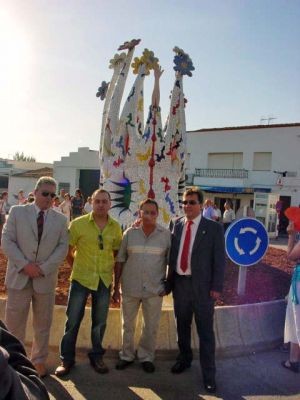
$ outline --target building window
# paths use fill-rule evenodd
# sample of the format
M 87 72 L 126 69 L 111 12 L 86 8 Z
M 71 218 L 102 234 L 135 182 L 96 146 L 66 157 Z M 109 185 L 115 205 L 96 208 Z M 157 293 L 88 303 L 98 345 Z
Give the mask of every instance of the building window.
M 208 168 L 211 169 L 242 169 L 243 167 L 243 153 L 209 153 L 208 156 Z
M 272 158 L 272 153 L 270 152 L 254 152 L 253 159 L 253 170 L 260 171 L 269 171 L 271 170 Z
M 59 182 L 58 187 L 58 191 L 59 193 L 61 189 L 64 189 L 66 193 L 69 193 L 70 191 L 70 183 L 63 182 Z
M 3 189 L 7 189 L 8 187 L 8 177 L 6 176 L 0 176 L 0 188 Z

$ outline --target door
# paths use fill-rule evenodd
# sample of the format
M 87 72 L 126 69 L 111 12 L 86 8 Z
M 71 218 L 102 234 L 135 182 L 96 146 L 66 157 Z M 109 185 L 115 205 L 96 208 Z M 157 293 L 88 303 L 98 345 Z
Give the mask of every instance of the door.
M 100 170 L 90 170 L 84 169 L 86 170 L 80 170 L 79 185 L 79 187 L 82 192 L 85 199 L 86 200 L 88 196 L 91 196 L 93 192 L 99 188 L 100 174 Z

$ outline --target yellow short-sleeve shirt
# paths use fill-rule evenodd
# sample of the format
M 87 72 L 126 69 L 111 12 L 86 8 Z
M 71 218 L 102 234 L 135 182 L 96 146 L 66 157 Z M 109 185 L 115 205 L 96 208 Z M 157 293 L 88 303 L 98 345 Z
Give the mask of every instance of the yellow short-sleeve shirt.
M 113 270 L 115 261 L 114 258 L 114 252 L 118 250 L 120 246 L 122 238 L 122 232 L 119 223 L 108 215 L 108 222 L 102 232 L 95 222 L 93 216 L 92 212 L 72 221 L 69 227 L 70 239 L 69 244 L 75 247 L 74 261 L 72 273 L 70 279 L 78 281 L 82 285 L 92 290 L 97 290 L 101 278 L 107 288 L 112 282 Z M 103 246 L 99 246 L 99 236 L 101 233 L 103 240 Z

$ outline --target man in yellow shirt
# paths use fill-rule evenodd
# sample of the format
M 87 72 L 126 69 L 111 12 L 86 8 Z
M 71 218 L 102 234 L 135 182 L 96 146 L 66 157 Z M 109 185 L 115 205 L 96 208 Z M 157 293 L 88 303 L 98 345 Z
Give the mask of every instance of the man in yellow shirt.
M 102 358 L 105 351 L 102 346 L 102 342 L 105 331 L 110 299 L 110 292 L 115 261 L 114 259 L 119 249 L 122 238 L 122 233 L 120 225 L 108 215 L 111 204 L 110 194 L 105 189 L 97 189 L 92 196 L 92 212 L 76 219 L 71 222 L 69 229 L 70 234 L 69 251 L 67 258 L 68 263 L 73 268 L 71 276 L 71 283 L 67 311 L 67 318 L 64 335 L 61 342 L 60 351 L 61 365 L 57 367 L 55 374 L 60 377 L 68 374 L 75 363 L 75 349 L 78 332 L 84 313 L 88 295 L 91 294 L 92 302 L 92 324 L 91 329 L 92 351 L 88 354 L 92 367 L 99 373 L 107 373 L 108 369 Z

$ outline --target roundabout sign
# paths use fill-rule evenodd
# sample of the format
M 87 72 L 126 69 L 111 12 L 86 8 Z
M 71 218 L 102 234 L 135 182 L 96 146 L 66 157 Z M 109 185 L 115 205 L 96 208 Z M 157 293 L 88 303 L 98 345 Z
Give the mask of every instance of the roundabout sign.
M 263 258 L 268 248 L 269 240 L 267 232 L 263 224 L 255 218 L 242 218 L 230 225 L 225 234 L 225 240 L 226 252 L 229 258 L 235 263 L 242 266 L 250 266 L 255 264 Z
M 239 272 L 237 293 L 244 296 L 246 287 L 246 277 L 247 267 L 255 264 L 261 260 L 265 254 L 268 248 L 269 242 L 268 234 L 263 224 L 255 218 L 242 218 L 231 224 L 228 228 L 225 235 L 225 246 L 228 257 L 235 263 L 239 265 Z

